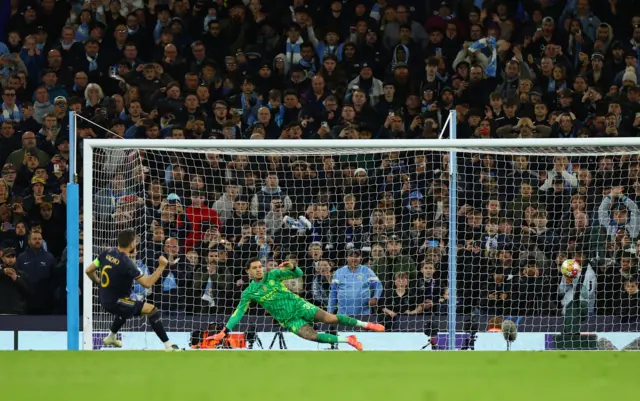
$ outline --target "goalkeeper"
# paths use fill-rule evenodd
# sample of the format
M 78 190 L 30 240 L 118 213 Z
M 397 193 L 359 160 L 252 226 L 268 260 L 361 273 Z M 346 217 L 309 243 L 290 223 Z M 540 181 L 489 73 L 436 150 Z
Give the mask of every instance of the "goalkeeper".
M 262 306 L 277 321 L 285 328 L 302 338 L 311 341 L 322 343 L 346 343 L 361 351 L 363 346 L 354 335 L 346 337 L 316 332 L 312 326 L 313 321 L 328 324 L 336 324 L 340 323 L 347 326 L 357 326 L 371 331 L 384 332 L 384 327 L 379 324 L 360 321 L 348 316 L 331 314 L 308 302 L 289 291 L 282 281 L 300 277 L 304 274 L 299 267 L 287 262 L 281 265 L 281 269 L 274 269 L 265 274 L 261 261 L 257 258 L 251 258 L 245 268 L 251 281 L 250 285 L 242 293 L 239 305 L 224 329 L 212 338 L 217 341 L 221 341 L 239 322 L 247 310 L 252 301 Z

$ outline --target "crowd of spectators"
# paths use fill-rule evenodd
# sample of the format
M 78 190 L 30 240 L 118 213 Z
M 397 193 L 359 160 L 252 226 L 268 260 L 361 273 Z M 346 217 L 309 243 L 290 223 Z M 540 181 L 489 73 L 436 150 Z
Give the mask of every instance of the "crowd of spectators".
M 84 1 L 12 0 L 0 41 L 0 164 L 2 171 L 0 182 L 0 314 L 40 314 L 65 313 L 66 191 L 69 155 L 69 109 L 79 114 L 76 137 L 80 151 L 87 138 L 279 140 L 283 139 L 437 139 L 451 109 L 457 110 L 457 138 L 487 140 L 494 138 L 547 138 L 634 137 L 640 135 L 640 2 L 632 0 L 216 0 L 90 0 Z M 570 256 L 597 275 L 597 288 L 588 294 L 589 313 L 635 319 L 640 313 L 637 272 L 640 248 L 640 160 L 635 154 L 602 154 L 582 157 L 465 153 L 458 158 L 458 205 L 449 205 L 448 155 L 426 151 L 341 155 L 228 155 L 210 151 L 192 153 L 112 150 L 94 155 L 94 236 L 93 254 L 113 244 L 117 230 L 135 227 L 139 235 L 138 265 L 142 272 L 153 272 L 159 253 L 169 256 L 170 268 L 157 286 L 149 290 L 134 286 L 133 296 L 150 298 L 163 309 L 194 313 L 230 313 L 247 281 L 242 268 L 245 261 L 257 255 L 270 270 L 286 259 L 298 264 L 307 274 L 286 284 L 291 291 L 334 312 L 376 315 L 391 327 L 397 316 L 438 313 L 455 301 L 459 312 L 498 315 L 560 315 L 572 295 L 571 282 L 561 278 L 557 267 Z M 448 299 L 447 264 L 450 206 L 457 208 L 458 288 L 456 300 Z

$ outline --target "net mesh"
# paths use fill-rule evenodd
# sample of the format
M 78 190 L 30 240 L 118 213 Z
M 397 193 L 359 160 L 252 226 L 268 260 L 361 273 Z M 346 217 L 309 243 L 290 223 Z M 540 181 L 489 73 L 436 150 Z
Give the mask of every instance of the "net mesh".
M 448 302 L 456 302 L 457 326 L 462 333 L 492 330 L 505 318 L 518 321 L 518 331 L 551 332 L 601 331 L 620 330 L 635 331 L 639 312 L 636 253 L 640 222 L 637 203 L 640 192 L 638 147 L 494 148 L 487 146 L 457 149 L 457 179 L 449 177 L 449 153 L 431 149 L 280 149 L 274 148 L 178 149 L 98 148 L 93 153 L 93 254 L 115 245 L 118 230 L 135 228 L 139 241 L 136 263 L 142 272 L 152 273 L 159 255 L 166 254 L 171 265 L 153 289 L 134 286 L 131 297 L 151 301 L 163 311 L 163 322 L 169 332 L 189 332 L 227 321 L 249 281 L 242 267 L 251 257 L 259 257 L 267 271 L 290 259 L 304 270 L 304 277 L 284 283 L 290 291 L 325 309 L 383 323 L 392 332 L 423 332 L 434 337 L 438 331 L 446 331 Z M 454 301 L 448 292 L 449 208 L 456 207 L 457 291 Z M 278 325 L 258 306 L 253 305 L 237 329 L 241 331 L 278 332 Z M 380 280 L 380 288 L 358 274 L 349 282 L 332 283 L 332 275 L 355 260 L 370 269 Z M 94 288 L 93 331 L 106 332 L 113 318 L 102 311 Z M 582 265 L 581 275 L 572 281 L 561 274 L 560 265 L 569 257 Z M 133 319 L 123 330 L 148 331 L 145 321 Z M 449 191 L 453 181 L 457 187 L 456 205 L 449 204 Z M 148 341 L 157 341 L 150 331 Z

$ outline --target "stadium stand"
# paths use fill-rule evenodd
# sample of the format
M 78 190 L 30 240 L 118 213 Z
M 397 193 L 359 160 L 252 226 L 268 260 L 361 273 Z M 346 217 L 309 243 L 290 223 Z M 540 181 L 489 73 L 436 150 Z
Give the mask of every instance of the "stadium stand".
M 629 0 L 304 0 L 282 1 L 252 0 L 152 0 L 10 1 L 10 10 L 0 12 L 0 165 L 3 169 L 0 184 L 0 314 L 65 314 L 65 206 L 69 145 L 69 109 L 98 125 L 78 120 L 79 149 L 86 138 L 232 139 L 236 140 L 437 138 L 451 108 L 458 110 L 457 137 L 489 142 L 494 138 L 634 137 L 640 135 L 640 2 Z M 140 238 L 139 267 L 149 270 L 158 252 L 179 256 L 182 262 L 150 292 L 133 294 L 148 297 L 163 310 L 198 316 L 190 319 L 207 323 L 206 314 L 230 314 L 247 282 L 241 266 L 251 257 L 261 257 L 268 268 L 294 258 L 306 273 L 304 280 L 287 284 L 290 290 L 319 305 L 332 308 L 332 275 L 351 258 L 358 258 L 382 280 L 381 304 L 356 307 L 347 313 L 376 315 L 391 330 L 422 329 L 398 323 L 397 314 L 437 315 L 448 303 L 446 266 L 447 208 L 458 207 L 459 261 L 458 309 L 461 314 L 538 316 L 541 320 L 562 316 L 566 304 L 557 267 L 567 257 L 577 255 L 598 270 L 598 287 L 589 302 L 589 314 L 634 324 L 640 314 L 638 283 L 640 161 L 637 156 L 600 156 L 583 158 L 474 155 L 458 159 L 465 201 L 453 206 L 446 203 L 447 157 L 435 152 L 390 153 L 371 157 L 300 157 L 147 153 L 143 159 L 144 180 L 134 183 L 119 170 L 129 155 L 111 151 L 96 163 L 95 221 L 114 232 L 135 220 Z M 99 252 L 116 237 L 104 238 L 85 252 Z

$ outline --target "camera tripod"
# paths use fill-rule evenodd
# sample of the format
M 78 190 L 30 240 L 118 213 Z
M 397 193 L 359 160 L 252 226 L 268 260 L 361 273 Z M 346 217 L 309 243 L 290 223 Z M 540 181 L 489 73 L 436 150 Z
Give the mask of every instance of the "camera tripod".
M 247 344 L 247 349 L 252 349 L 257 348 L 264 349 L 263 343 L 255 331 L 247 331 L 246 335 L 248 346 Z M 288 349 L 282 332 L 276 332 L 272 340 L 268 349 L 272 350 L 277 340 L 278 342 L 279 349 Z
M 259 349 L 264 349 L 262 343 L 255 330 L 250 330 L 246 332 L 246 339 L 248 344 L 247 349 L 254 349 L 254 344 L 255 344 L 261 348 Z
M 432 350 L 438 350 L 439 348 L 435 337 L 429 337 L 428 340 L 427 344 L 426 344 L 419 350 L 423 350 L 429 347 L 431 347 Z
M 287 346 L 282 332 L 276 332 L 273 338 L 269 347 L 270 351 L 274 346 L 275 343 L 277 339 L 279 344 L 279 349 L 283 349 L 286 350 Z

